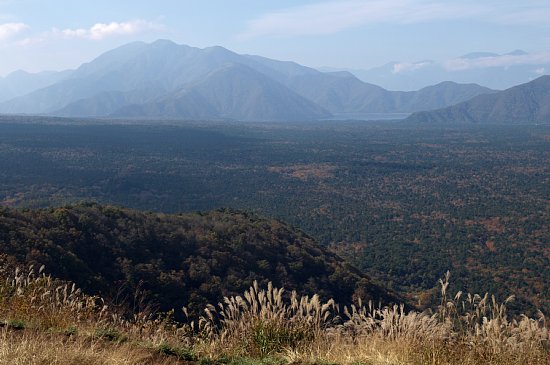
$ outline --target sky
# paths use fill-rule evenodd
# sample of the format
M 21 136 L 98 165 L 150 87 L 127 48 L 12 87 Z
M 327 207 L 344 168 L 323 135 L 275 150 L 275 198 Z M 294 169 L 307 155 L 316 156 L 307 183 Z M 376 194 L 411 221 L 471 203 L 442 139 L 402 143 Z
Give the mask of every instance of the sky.
M 219 45 L 240 53 L 255 54 L 282 60 L 291 60 L 312 67 L 326 66 L 340 68 L 367 69 L 396 61 L 405 65 L 427 59 L 450 62 L 460 55 L 481 51 L 501 54 L 519 49 L 529 52 L 531 57 L 550 61 L 550 0 L 343 0 L 339 1 L 287 0 L 154 0 L 0 0 L 0 77 L 19 69 L 32 72 L 75 68 L 108 50 L 133 41 L 153 41 L 157 39 L 170 39 L 177 43 L 200 47 Z M 501 59 L 500 62 L 519 62 L 517 58 L 510 60 Z

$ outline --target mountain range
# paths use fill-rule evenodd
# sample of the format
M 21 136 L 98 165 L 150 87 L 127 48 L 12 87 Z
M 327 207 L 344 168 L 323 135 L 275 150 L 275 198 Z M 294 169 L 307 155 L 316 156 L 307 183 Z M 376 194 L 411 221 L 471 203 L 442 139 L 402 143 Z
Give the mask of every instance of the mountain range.
M 500 92 L 476 96 L 470 100 L 448 107 L 439 110 L 418 112 L 413 114 L 406 119 L 410 122 L 446 123 L 455 122 L 480 123 L 550 123 L 550 76 L 542 76 L 530 82 L 519 85 Z
M 381 66 L 369 69 L 348 69 L 323 67 L 318 69 L 325 71 L 346 71 L 350 72 L 363 81 L 376 84 L 390 90 L 415 90 L 444 81 L 451 81 L 459 83 L 476 83 L 494 89 L 503 90 L 532 80 L 542 75 L 550 73 L 550 56 L 546 54 L 531 54 L 521 50 L 517 50 L 504 54 L 499 54 L 488 52 L 473 52 L 454 58 L 442 61 L 424 60 L 413 62 L 391 62 Z
M 159 40 L 152 43 L 134 42 L 107 52 L 73 71 L 52 74 L 49 81 L 35 82 L 33 90 L 26 89 L 17 91 L 18 96 L 0 103 L 0 112 L 11 114 L 37 114 L 75 117 L 143 117 L 197 119 L 229 119 L 247 121 L 319 120 L 350 115 L 374 113 L 404 113 L 441 108 L 467 100 L 478 95 L 494 91 L 475 84 L 461 84 L 445 82 L 416 91 L 394 92 L 360 80 L 349 72 L 322 72 L 292 62 L 272 60 L 264 57 L 238 54 L 221 47 L 198 48 L 177 44 L 167 40 Z M 45 75 L 37 74 L 37 79 L 46 79 Z

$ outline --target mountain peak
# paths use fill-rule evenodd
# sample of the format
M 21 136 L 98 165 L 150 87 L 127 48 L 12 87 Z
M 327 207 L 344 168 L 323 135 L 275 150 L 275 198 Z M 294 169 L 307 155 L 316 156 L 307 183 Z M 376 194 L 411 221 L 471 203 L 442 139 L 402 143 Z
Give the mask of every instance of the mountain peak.
M 172 46 L 179 45 L 171 40 L 165 39 L 158 39 L 149 44 L 154 45 L 168 45 Z
M 528 53 L 520 49 L 517 49 L 513 51 L 506 54 L 504 55 L 510 55 L 517 56 L 528 55 Z
M 233 52 L 221 46 L 217 45 L 216 46 L 212 46 L 204 48 L 203 50 L 207 52 L 229 52 L 233 53 Z

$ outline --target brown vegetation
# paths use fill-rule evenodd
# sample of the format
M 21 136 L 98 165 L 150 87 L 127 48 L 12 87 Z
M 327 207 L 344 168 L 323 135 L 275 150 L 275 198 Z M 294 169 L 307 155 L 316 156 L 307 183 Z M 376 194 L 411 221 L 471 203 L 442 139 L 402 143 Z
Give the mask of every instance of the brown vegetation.
M 449 273 L 441 281 L 441 304 L 435 312 L 406 312 L 403 306 L 381 307 L 359 303 L 341 309 L 331 300 L 324 302 L 316 295 L 309 297 L 292 292 L 288 297 L 283 290 L 270 285 L 263 290 L 256 283 L 241 296 L 227 297 L 218 306 L 208 305 L 200 319 L 181 323 L 172 322 L 170 313 L 161 315 L 144 312 L 136 313 L 121 313 L 105 305 L 101 298 L 87 296 L 70 284 L 58 281 L 31 268 L 28 272 L 3 270 L 2 277 L 0 311 L 3 327 L 0 331 L 0 364 L 170 364 L 196 362 L 202 364 L 282 364 L 291 363 L 314 364 L 461 364 L 544 364 L 550 362 L 550 332 L 542 314 L 537 318 L 520 317 L 511 319 L 506 312 L 506 305 L 512 298 L 500 304 L 492 297 L 459 293 L 452 298 L 448 296 Z
M 285 177 L 297 179 L 304 181 L 313 180 L 323 180 L 328 179 L 334 177 L 334 170 L 336 170 L 336 166 L 329 164 L 298 164 L 294 165 L 281 167 L 277 166 L 268 167 L 268 171 L 280 174 Z

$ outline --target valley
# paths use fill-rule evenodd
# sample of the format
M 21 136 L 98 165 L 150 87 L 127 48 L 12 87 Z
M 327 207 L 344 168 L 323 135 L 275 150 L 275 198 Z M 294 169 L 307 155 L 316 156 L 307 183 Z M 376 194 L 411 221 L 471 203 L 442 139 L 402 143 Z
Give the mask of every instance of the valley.
M 34 208 L 58 206 L 86 201 L 165 213 L 190 212 L 226 208 L 251 212 L 261 217 L 273 217 L 290 224 L 348 260 L 376 281 L 406 297 L 409 302 L 420 307 L 430 307 L 437 303 L 437 281 L 448 269 L 453 273 L 452 291 L 492 292 L 502 299 L 512 293 L 518 297 L 510 306 L 511 310 L 532 313 L 537 308 L 548 311 L 550 254 L 549 249 L 548 170 L 550 129 L 543 125 L 494 125 L 414 126 L 405 122 L 333 122 L 269 124 L 218 123 L 212 122 L 74 120 L 58 118 L 3 117 L 0 126 L 0 200 L 3 207 Z

